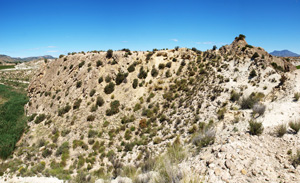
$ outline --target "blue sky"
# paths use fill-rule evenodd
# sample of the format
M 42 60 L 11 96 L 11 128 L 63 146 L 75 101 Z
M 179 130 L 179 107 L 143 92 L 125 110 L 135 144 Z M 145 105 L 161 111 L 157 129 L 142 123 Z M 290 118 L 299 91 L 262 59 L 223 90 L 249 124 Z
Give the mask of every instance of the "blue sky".
M 10 56 L 19 57 L 46 55 L 56 56 L 70 52 L 129 48 L 133 50 L 151 50 L 155 48 L 173 48 L 177 46 L 190 48 L 195 47 L 201 50 L 211 49 L 215 45 L 220 46 L 231 43 L 236 35 L 242 34 L 246 35 L 248 44 L 262 47 L 269 51 L 286 49 L 300 54 L 300 0 L 212 0 L 154 0 L 150 1 L 142 0 L 114 0 L 108 1 L 92 0 L 0 0 L 0 54 L 5 54 Z

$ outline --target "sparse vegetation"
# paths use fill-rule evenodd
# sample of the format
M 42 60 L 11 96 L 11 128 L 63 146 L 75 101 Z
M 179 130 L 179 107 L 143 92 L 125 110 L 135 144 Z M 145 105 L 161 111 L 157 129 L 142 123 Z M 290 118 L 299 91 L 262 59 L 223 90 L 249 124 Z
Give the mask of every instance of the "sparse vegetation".
M 106 58 L 108 58 L 109 59 L 113 57 L 113 50 L 109 49 L 108 51 L 107 49 Z
M 114 91 L 115 85 L 113 82 L 108 82 L 110 83 L 106 85 L 104 89 L 104 91 L 106 94 L 110 94 Z
M 158 75 L 158 71 L 154 66 L 151 71 L 151 73 L 152 77 L 156 77 Z
M 83 61 L 78 65 L 79 67 L 80 69 L 85 63 L 85 61 Z
M 103 65 L 103 62 L 100 60 L 98 60 L 96 64 L 97 68 L 98 67 Z
M 256 75 L 257 77 L 257 74 L 255 70 L 253 69 L 252 69 L 249 75 L 250 80 L 251 79 L 255 77 Z
M 127 70 L 129 71 L 127 72 L 131 72 L 130 73 L 135 71 L 135 68 L 136 64 L 134 63 L 130 65 Z
M 38 124 L 46 119 L 46 115 L 45 114 L 41 114 L 37 116 L 34 122 L 36 123 L 34 124 Z
M 292 165 L 296 168 L 300 163 L 300 150 L 297 150 L 296 156 L 295 154 L 291 159 L 292 161 Z
M 94 89 L 92 89 L 89 94 L 91 98 L 96 92 L 96 90 Z
M 242 98 L 241 102 L 240 103 L 241 109 L 249 109 L 253 108 L 254 104 L 255 104 L 260 100 L 260 96 L 258 94 L 252 93 L 252 94 L 245 98 Z
M 82 81 L 77 81 L 76 86 L 78 88 L 80 88 L 82 84 Z
M 96 101 L 96 105 L 100 107 L 104 104 L 104 99 L 102 97 L 98 96 Z
M 230 98 L 231 101 L 234 102 L 238 101 L 240 97 L 240 94 L 236 92 L 233 90 L 232 90 Z
M 147 73 L 142 66 L 140 69 L 139 75 L 138 73 L 138 78 L 141 79 L 146 79 L 147 77 Z
M 300 97 L 300 93 L 298 92 L 297 91 L 294 95 L 294 101 L 298 101 Z
M 137 88 L 138 84 L 138 79 L 134 79 L 133 82 L 132 86 L 135 90 Z
M 276 135 L 277 137 L 281 137 L 287 132 L 287 128 L 286 124 L 282 124 L 276 127 Z
M 128 75 L 128 73 L 122 73 L 120 71 L 117 75 L 116 80 L 116 85 L 119 85 L 125 80 Z
M 262 134 L 264 129 L 262 124 L 261 122 L 257 122 L 253 120 L 250 120 L 249 123 L 249 131 L 251 135 L 260 135 Z
M 94 115 L 90 115 L 88 116 L 87 117 L 87 121 L 94 121 L 95 120 L 95 116 Z
M 256 52 L 252 55 L 251 60 L 255 60 L 254 59 L 259 57 L 259 54 Z
M 245 40 L 246 36 L 242 34 L 240 34 L 239 37 L 234 38 L 238 41 L 241 40 Z
M 58 116 L 62 116 L 66 113 L 69 112 L 70 108 L 71 110 L 71 107 L 68 103 L 65 107 L 61 108 L 58 109 Z
M 115 101 L 112 101 L 110 105 L 110 109 L 106 110 L 106 114 L 107 116 L 111 116 L 118 113 L 119 111 L 120 102 L 117 100 L 113 100 Z
M 74 102 L 73 107 L 74 110 L 79 108 L 82 101 L 82 99 L 78 99 Z
M 300 129 L 300 120 L 296 121 L 293 121 L 289 122 L 289 127 L 297 134 Z
M 204 147 L 208 147 L 206 146 L 213 144 L 215 139 L 215 130 L 211 127 L 205 127 L 205 128 L 197 133 L 192 140 L 192 142 L 199 150 Z

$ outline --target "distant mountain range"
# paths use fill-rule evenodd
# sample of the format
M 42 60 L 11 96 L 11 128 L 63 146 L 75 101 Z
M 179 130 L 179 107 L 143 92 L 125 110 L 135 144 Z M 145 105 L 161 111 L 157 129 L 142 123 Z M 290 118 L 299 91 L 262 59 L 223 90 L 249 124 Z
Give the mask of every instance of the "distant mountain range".
M 25 62 L 35 60 L 47 58 L 45 59 L 53 59 L 55 58 L 49 55 L 42 56 L 32 57 L 27 57 L 23 58 L 17 57 L 12 57 L 5 55 L 1 55 L 0 53 L 0 62 Z
M 295 53 L 288 50 L 276 51 L 276 50 L 272 52 L 269 53 L 274 56 L 285 57 L 296 57 L 300 56 L 300 55 Z

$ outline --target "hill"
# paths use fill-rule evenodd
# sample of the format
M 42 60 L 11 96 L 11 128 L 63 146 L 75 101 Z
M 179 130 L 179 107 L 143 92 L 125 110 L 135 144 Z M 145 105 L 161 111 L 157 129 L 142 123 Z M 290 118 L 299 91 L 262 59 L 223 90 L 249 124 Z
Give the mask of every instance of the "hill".
M 42 56 L 32 57 L 18 58 L 20 57 L 12 57 L 5 55 L 0 55 L 0 63 L 6 63 L 21 62 L 26 62 L 35 60 L 44 59 L 44 58 L 49 59 L 55 59 L 55 58 L 49 55 Z
M 294 145 L 300 140 L 294 129 L 300 122 L 296 121 L 287 134 L 281 124 L 286 126 L 293 119 L 297 119 L 300 109 L 298 98 L 300 73 L 295 67 L 284 59 L 272 56 L 262 48 L 249 45 L 242 34 L 229 45 L 216 49 L 203 52 L 194 48 L 178 48 L 167 50 L 154 50 L 150 52 L 124 50 L 103 52 L 99 51 L 71 54 L 43 64 L 36 73 L 28 88 L 29 103 L 24 107 L 28 117 L 28 128 L 18 143 L 13 155 L 1 164 L 0 169 L 5 175 L 16 174 L 23 176 L 52 176 L 76 182 L 92 182 L 98 179 L 120 182 L 263 182 L 267 180 L 271 182 L 296 182 L 300 177 L 297 167 L 299 155 Z
M 283 57 L 299 57 L 300 55 L 292 52 L 288 50 L 285 50 L 277 51 L 276 50 L 270 53 L 270 54 L 274 56 Z

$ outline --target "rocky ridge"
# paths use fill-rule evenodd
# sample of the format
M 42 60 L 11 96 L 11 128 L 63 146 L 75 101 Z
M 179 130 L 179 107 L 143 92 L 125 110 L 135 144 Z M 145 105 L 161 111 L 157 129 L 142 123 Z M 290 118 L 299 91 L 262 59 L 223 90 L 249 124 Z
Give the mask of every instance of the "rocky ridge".
M 196 49 L 177 48 L 172 50 L 155 50 L 148 52 L 114 51 L 111 55 L 107 52 L 94 52 L 72 54 L 44 64 L 38 72 L 28 88 L 30 101 L 26 107 L 27 114 L 31 117 L 30 128 L 20 142 L 12 159 L 22 161 L 18 166 L 20 175 L 27 176 L 37 174 L 68 179 L 68 175 L 79 175 L 84 172 L 97 178 L 109 175 L 111 179 L 121 175 L 132 178 L 128 181 L 141 181 L 158 179 L 162 182 L 176 181 L 187 182 L 198 180 L 206 182 L 298 182 L 300 169 L 291 165 L 291 157 L 296 154 L 299 135 L 293 134 L 291 130 L 280 139 L 275 134 L 278 125 L 287 123 L 292 120 L 298 120 L 300 108 L 299 102 L 293 101 L 294 94 L 300 91 L 299 72 L 294 65 L 283 59 L 271 56 L 261 48 L 248 45 L 243 36 L 239 36 L 230 44 L 214 50 L 203 52 Z M 174 144 L 180 144 L 180 153 L 183 149 L 185 157 L 170 164 L 171 169 L 157 168 L 147 169 L 147 162 L 169 150 Z M 241 100 L 251 95 L 258 97 L 257 102 L 266 106 L 266 112 L 261 115 L 253 115 L 252 109 L 240 109 Z M 248 129 L 249 120 L 261 121 L 265 129 L 260 136 L 250 135 Z M 215 133 L 214 141 L 200 148 L 194 143 L 199 134 Z M 138 167 L 136 176 L 130 176 L 123 171 L 130 166 Z M 240 96 L 240 100 L 232 100 L 233 92 Z M 40 164 L 44 165 L 41 171 L 32 171 Z M 64 169 L 63 175 L 53 171 Z M 169 163 L 164 161 L 164 167 Z

